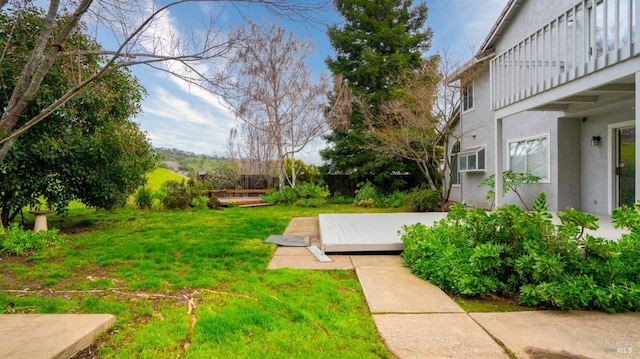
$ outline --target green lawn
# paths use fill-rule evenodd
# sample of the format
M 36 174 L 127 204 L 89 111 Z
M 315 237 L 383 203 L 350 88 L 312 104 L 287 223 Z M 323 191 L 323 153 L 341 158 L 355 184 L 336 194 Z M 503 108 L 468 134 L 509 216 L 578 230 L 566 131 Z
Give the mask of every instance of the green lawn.
M 163 168 L 157 168 L 147 175 L 147 187 L 155 191 L 155 190 L 159 189 L 161 185 L 170 180 L 180 181 L 187 180 L 187 178 L 170 170 Z
M 49 219 L 49 226 L 61 228 L 69 235 L 64 246 L 47 249 L 30 257 L 6 257 L 0 263 L 0 309 L 6 313 L 113 313 L 117 318 L 117 324 L 97 341 L 100 358 L 280 358 L 391 358 L 375 328 L 354 271 L 266 270 L 267 265 L 276 247 L 262 242 L 269 234 L 281 234 L 292 217 L 334 212 L 373 211 L 346 205 L 332 205 L 317 209 L 276 206 L 260 208 L 230 208 L 219 211 L 201 210 L 183 211 L 142 211 L 129 207 L 112 213 L 79 208 L 71 209 L 67 218 L 55 217 Z

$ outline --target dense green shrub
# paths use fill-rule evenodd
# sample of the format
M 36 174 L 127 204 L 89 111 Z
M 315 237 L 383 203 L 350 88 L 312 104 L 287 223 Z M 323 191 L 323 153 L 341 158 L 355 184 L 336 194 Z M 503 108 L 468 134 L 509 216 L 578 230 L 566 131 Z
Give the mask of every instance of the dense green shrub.
M 153 197 L 157 198 L 164 208 L 169 210 L 178 209 L 184 210 L 188 208 L 208 209 L 220 209 L 220 203 L 216 196 L 206 196 L 202 195 L 205 185 L 206 184 L 189 179 L 187 182 L 183 180 L 179 182 L 174 180 L 169 180 L 162 185 L 159 190 L 155 192 Z
M 422 212 L 441 211 L 440 200 L 440 194 L 438 190 L 423 188 L 415 188 L 409 193 L 408 198 L 409 203 L 412 210 L 418 212 Z
M 367 181 L 356 190 L 354 205 L 362 207 L 376 207 L 380 199 L 380 196 L 377 189 L 371 182 Z
M 150 209 L 153 204 L 153 191 L 149 188 L 144 186 L 137 189 L 135 196 L 135 200 L 136 206 L 140 209 Z
M 14 223 L 7 228 L 2 228 L 0 225 L 0 253 L 4 253 L 14 255 L 29 255 L 43 248 L 57 245 L 65 239 L 62 236 L 58 234 L 58 230 L 54 228 L 47 231 L 32 232 L 21 229 L 18 224 Z
M 216 210 L 221 208 L 221 203 L 217 197 L 218 196 L 212 195 L 209 196 L 206 205 L 209 209 L 214 209 Z
M 391 194 L 390 195 L 385 197 L 384 200 L 385 207 L 389 207 L 398 208 L 404 207 L 407 204 L 408 196 L 405 192 L 397 191 L 396 191 Z
M 180 182 L 172 180 L 166 182 L 161 186 L 165 188 L 165 194 L 163 200 L 162 198 L 163 207 L 168 210 L 179 209 L 183 210 L 192 205 L 193 197 L 187 187 L 184 180 Z
M 404 192 L 396 191 L 386 196 L 379 191 L 371 182 L 367 181 L 356 191 L 356 195 L 352 203 L 357 206 L 362 207 L 381 207 L 379 208 L 388 207 L 398 208 L 403 207 L 407 204 L 407 194 Z
M 324 186 L 311 183 L 302 183 L 293 188 L 286 186 L 279 190 L 269 190 L 266 195 L 262 197 L 265 202 L 270 203 L 290 204 L 303 207 L 319 207 L 328 203 L 328 199 L 330 194 L 328 188 Z
M 597 230 L 596 217 L 573 209 L 557 213 L 562 224 L 554 225 L 543 193 L 527 212 L 514 205 L 501 207 L 489 213 L 479 209 L 466 209 L 461 205 L 454 205 L 446 218 L 429 228 L 420 224 L 404 227 L 402 237 L 405 244 L 404 260 L 418 276 L 431 282 L 446 291 L 457 295 L 480 296 L 490 294 L 517 295 L 521 304 L 531 306 L 544 306 L 565 309 L 595 308 L 609 312 L 640 310 L 640 207 L 617 209 L 612 217 L 616 226 L 630 229 L 631 233 L 622 237 L 619 242 L 609 241 L 584 234 L 585 229 Z
M 209 197 L 200 195 L 201 196 L 194 196 L 192 200 L 191 207 L 199 209 L 204 209 L 208 208 L 207 204 L 209 201 Z

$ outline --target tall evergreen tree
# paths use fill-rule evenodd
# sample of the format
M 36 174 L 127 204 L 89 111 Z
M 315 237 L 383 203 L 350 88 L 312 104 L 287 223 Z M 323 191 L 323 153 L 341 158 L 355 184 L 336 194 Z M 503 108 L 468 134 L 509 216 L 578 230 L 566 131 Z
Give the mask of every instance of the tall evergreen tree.
M 366 99 L 369 107 L 374 113 L 378 111 L 380 103 L 393 98 L 397 85 L 394 81 L 400 78 L 405 73 L 419 67 L 423 63 L 422 54 L 430 49 L 432 30 L 425 26 L 428 10 L 424 2 L 413 7 L 412 0 L 335 0 L 336 9 L 344 19 L 344 24 L 340 27 L 334 25 L 328 29 L 328 36 L 336 54 L 334 58 L 329 57 L 325 62 L 334 75 L 342 75 L 349 83 L 354 95 Z M 412 163 L 367 150 L 367 144 L 377 140 L 371 134 L 360 113 L 356 110 L 350 115 L 347 127 L 334 128 L 325 138 L 331 146 L 321 151 L 322 158 L 329 163 L 323 168 L 328 172 L 348 173 L 358 180 L 374 177 L 374 182 L 379 186 L 390 190 L 390 179 L 393 172 L 419 173 Z

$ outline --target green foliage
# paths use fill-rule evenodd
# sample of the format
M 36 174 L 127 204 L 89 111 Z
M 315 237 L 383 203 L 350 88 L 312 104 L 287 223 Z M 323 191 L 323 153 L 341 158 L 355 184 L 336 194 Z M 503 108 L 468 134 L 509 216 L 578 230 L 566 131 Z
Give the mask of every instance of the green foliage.
M 150 209 L 153 204 L 153 192 L 149 187 L 143 186 L 138 189 L 135 194 L 135 200 L 136 206 L 140 209 Z
M 192 179 L 185 181 L 184 179 L 180 182 L 172 180 L 165 182 L 159 190 L 155 192 L 155 196 L 165 209 L 172 210 L 177 209 L 184 210 L 188 208 L 203 209 L 221 209 L 221 203 L 215 195 L 206 196 L 202 195 L 204 189 L 206 184 L 201 182 L 197 182 Z
M 13 223 L 7 229 L 0 227 L 0 253 L 5 253 L 11 255 L 20 255 L 18 256 L 30 255 L 46 247 L 55 246 L 64 241 L 64 237 L 58 234 L 58 230 L 54 228 L 47 231 L 34 232 L 21 229 L 18 224 Z
M 171 180 L 162 185 L 165 189 L 165 195 L 162 201 L 164 208 L 169 210 L 178 209 L 184 210 L 192 204 L 193 197 L 186 185 L 184 180 L 181 182 Z
M 640 310 L 640 265 L 637 259 L 640 254 L 640 236 L 635 232 L 640 206 L 615 210 L 613 217 L 614 223 L 631 225 L 631 234 L 625 235 L 618 241 L 609 241 L 586 234 L 585 229 L 598 229 L 595 217 L 571 208 L 558 213 L 561 223 L 554 226 L 543 193 L 534 203 L 531 210 L 525 211 L 514 205 L 503 206 L 489 213 L 476 209 L 466 209 L 460 204 L 452 206 L 446 219 L 436 223 L 430 228 L 420 224 L 403 228 L 402 238 L 405 244 L 404 260 L 416 274 L 455 295 L 480 296 L 491 294 L 517 295 L 521 304 L 528 306 L 545 306 L 566 309 L 594 308 L 609 312 Z
M 43 250 L 34 256 L 1 261 L 0 289 L 32 289 L 16 295 L 0 291 L 0 313 L 111 313 L 118 319 L 108 335 L 100 336 L 94 354 L 101 358 L 300 358 L 393 358 L 378 335 L 354 271 L 313 271 L 286 269 L 265 270 L 273 255 L 274 247 L 262 241 L 270 235 L 283 233 L 292 217 L 316 216 L 320 213 L 364 213 L 380 212 L 347 205 L 326 206 L 321 209 L 286 206 L 259 207 L 250 209 L 233 208 L 222 211 L 195 210 L 185 211 L 139 211 L 130 206 L 110 212 L 84 208 L 71 210 L 67 216 L 50 216 L 49 223 L 74 232 L 73 239 L 60 246 Z M 182 295 L 187 295 L 197 306 L 197 321 L 194 326 Z M 185 338 L 189 338 L 190 344 L 185 354 Z M 154 300 L 141 300 L 145 295 L 154 296 Z M 103 293 L 91 294 L 94 289 L 104 289 Z M 42 295 L 42 288 L 52 290 Z
M 182 181 L 181 180 L 186 178 L 185 177 L 165 168 L 157 168 L 147 174 L 147 180 L 146 187 L 147 187 L 154 191 L 158 190 L 161 186 L 161 185 L 170 180 Z
M 357 206 L 367 208 L 383 208 L 388 207 L 397 208 L 401 208 L 406 205 L 408 196 L 405 192 L 395 191 L 388 195 L 385 195 L 380 192 L 375 185 L 368 181 L 364 182 L 366 183 L 360 185 L 360 188 L 356 192 L 356 197 L 350 202 Z
M 217 196 L 212 195 L 211 194 L 206 203 L 207 208 L 216 210 L 221 208 L 221 203 L 217 197 Z
M 405 206 L 407 202 L 408 198 L 408 197 L 407 193 L 399 191 L 395 191 L 389 195 L 384 197 L 384 207 L 400 208 Z
M 381 196 L 379 194 L 377 189 L 371 182 L 367 181 L 359 187 L 356 191 L 354 205 L 362 207 L 376 207 L 379 201 Z
M 347 197 L 341 196 L 331 196 L 329 199 L 329 203 L 334 204 L 353 204 L 354 202 L 354 198 Z
M 511 190 L 516 194 L 525 208 L 529 209 L 517 189 L 523 184 L 528 183 L 536 183 L 540 181 L 540 177 L 527 173 L 518 173 L 508 170 L 503 172 L 503 195 L 507 194 Z M 480 186 L 489 188 L 486 198 L 489 200 L 495 199 L 495 174 L 494 174 L 480 181 Z
M 423 61 L 422 54 L 427 52 L 430 47 L 432 32 L 430 28 L 424 26 L 427 19 L 427 7 L 424 2 L 414 6 L 410 0 L 394 1 L 339 0 L 335 2 L 336 9 L 345 20 L 340 27 L 336 25 L 330 26 L 327 33 L 332 46 L 337 56 L 326 60 L 327 65 L 333 75 L 342 75 L 350 84 L 355 95 L 362 98 L 375 113 L 383 101 L 392 99 L 397 95 L 395 91 L 399 85 L 391 80 L 422 65 Z M 377 141 L 364 123 L 362 115 L 355 110 L 349 118 L 349 128 L 335 128 L 324 138 L 332 145 L 321 151 L 322 158 L 328 161 L 324 171 L 328 173 L 348 173 L 360 183 L 372 174 L 376 174 L 372 180 L 375 185 L 387 192 L 391 192 L 398 188 L 392 188 L 393 182 L 390 174 L 394 172 L 420 173 L 418 168 L 411 162 L 376 153 L 368 148 Z
M 285 171 L 288 177 L 288 178 L 292 178 L 294 168 L 296 172 L 296 187 L 300 184 L 309 182 L 313 183 L 317 183 L 320 179 L 320 173 L 317 167 L 313 165 L 305 164 L 302 160 L 296 159 L 293 162 L 290 158 L 286 158 L 283 163 Z
M 437 190 L 425 188 L 415 188 L 409 193 L 408 198 L 409 203 L 412 210 L 418 212 L 422 212 L 441 211 L 440 192 Z
M 4 226 L 11 221 L 26 207 L 35 205 L 43 197 L 50 209 L 63 212 L 71 200 L 78 200 L 90 207 L 111 209 L 125 204 L 130 195 L 145 182 L 145 173 L 155 167 L 155 157 L 146 135 L 130 118 L 140 112 L 140 104 L 145 92 L 137 80 L 125 69 L 117 69 L 87 86 L 64 106 L 17 138 L 0 167 L 0 217 Z M 42 10 L 29 7 L 20 17 L 20 21 L 10 12 L 0 11 L 0 42 L 6 45 L 0 71 L 0 79 L 5 93 L 11 93 L 20 70 L 25 66 L 28 52 L 32 49 L 44 17 Z M 45 77 L 36 98 L 30 103 L 15 126 L 21 126 L 69 90 L 75 83 L 74 79 L 86 77 L 101 68 L 101 58 L 94 56 L 58 56 L 51 70 Z M 79 31 L 72 34 L 65 47 L 68 51 L 95 51 L 101 48 L 90 37 Z M 8 96 L 2 96 L 0 107 L 6 108 Z
M 298 184 L 295 188 L 285 186 L 279 190 L 269 190 L 263 199 L 266 203 L 287 204 L 292 204 L 301 207 L 319 207 L 327 204 L 330 193 L 327 187 L 309 182 L 307 183 Z
M 209 197 L 205 196 L 194 196 L 192 200 L 191 206 L 192 208 L 203 209 L 209 208 L 208 205 L 209 201 Z
M 206 189 L 236 189 L 240 178 L 240 167 L 238 163 L 230 160 L 218 159 L 211 161 L 212 169 L 206 173 L 203 179 Z

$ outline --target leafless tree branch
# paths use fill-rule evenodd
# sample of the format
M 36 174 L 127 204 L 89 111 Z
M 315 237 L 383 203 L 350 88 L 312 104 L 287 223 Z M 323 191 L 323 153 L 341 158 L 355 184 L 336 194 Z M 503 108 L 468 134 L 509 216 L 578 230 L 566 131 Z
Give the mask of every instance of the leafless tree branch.
M 181 4 L 202 2 L 260 5 L 273 14 L 281 17 L 294 18 L 304 21 L 314 18 L 312 13 L 327 7 L 328 1 L 303 2 L 291 0 L 251 0 L 229 1 L 203 0 L 178 0 L 159 6 L 152 0 L 145 2 L 128 2 L 124 0 L 97 1 L 89 0 L 79 0 L 71 14 L 59 29 L 55 23 L 62 14 L 59 0 L 51 0 L 49 4 L 45 22 L 38 37 L 37 44 L 30 52 L 27 64 L 23 69 L 0 120 L 0 163 L 4 160 L 15 140 L 23 133 L 63 106 L 85 87 L 116 69 L 138 65 L 145 65 L 171 73 L 181 79 L 211 91 L 228 92 L 220 70 L 221 66 L 219 62 L 227 59 L 241 38 L 225 35 L 216 24 L 217 16 L 212 15 L 199 37 L 193 34 L 187 42 L 179 33 L 168 30 L 159 34 L 152 33 L 168 10 Z M 106 60 L 100 70 L 84 79 L 78 78 L 65 94 L 44 108 L 36 115 L 19 128 L 14 128 L 31 101 L 36 97 L 44 78 L 58 57 L 65 56 L 72 58 L 99 54 Z M 97 52 L 66 49 L 66 43 L 72 33 L 80 28 L 81 20 L 85 18 L 96 21 L 96 34 L 100 26 L 110 30 L 119 44 L 116 50 L 102 50 Z M 4 8 L 9 0 L 0 0 L 0 9 Z M 146 3 L 152 6 L 145 8 Z

